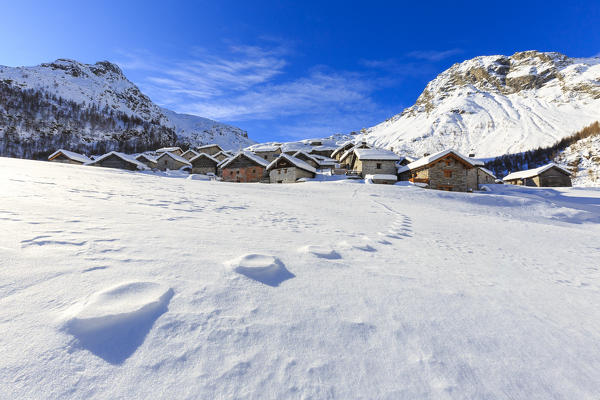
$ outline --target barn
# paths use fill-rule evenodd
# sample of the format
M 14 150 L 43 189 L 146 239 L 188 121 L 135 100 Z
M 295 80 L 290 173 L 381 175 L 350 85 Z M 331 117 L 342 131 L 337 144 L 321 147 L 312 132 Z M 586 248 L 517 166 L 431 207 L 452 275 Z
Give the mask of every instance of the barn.
M 220 174 L 223 181 L 230 182 L 261 182 L 264 178 L 265 170 L 269 163 L 264 159 L 249 151 L 242 151 L 236 155 L 222 162 L 219 166 Z
M 85 165 L 129 170 L 142 170 L 147 169 L 146 165 L 139 161 L 123 153 L 112 151 L 97 158 L 93 161 Z
M 75 152 L 67 151 L 69 150 L 60 149 L 51 154 L 48 158 L 48 161 L 63 163 L 80 165 L 88 163 L 93 161 L 86 156 Z
M 179 170 L 186 167 L 191 169 L 191 163 L 186 159 L 179 155 L 177 155 L 171 152 L 165 152 L 157 158 L 157 168 L 162 171 L 167 170 Z
M 316 174 L 316 169 L 304 161 L 292 156 L 285 154 L 281 155 L 267 166 L 267 171 L 269 174 L 269 179 L 270 183 L 294 183 L 298 181 L 298 179 L 305 178 L 314 178 Z
M 219 160 L 205 153 L 201 153 L 195 157 L 190 160 L 192 167 L 191 172 L 195 174 L 217 174 L 217 167 L 219 163 Z
M 546 165 L 535 169 L 533 169 L 515 172 L 510 174 L 503 178 L 503 181 L 510 184 L 519 185 L 538 187 L 568 187 L 572 186 L 570 171 L 554 163 L 550 163 Z

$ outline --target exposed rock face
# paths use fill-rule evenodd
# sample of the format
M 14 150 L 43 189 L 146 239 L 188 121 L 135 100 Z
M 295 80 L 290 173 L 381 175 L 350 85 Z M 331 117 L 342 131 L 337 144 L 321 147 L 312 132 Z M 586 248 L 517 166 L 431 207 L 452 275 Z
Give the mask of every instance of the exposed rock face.
M 417 156 L 449 147 L 453 147 L 465 153 L 473 152 L 480 156 L 492 156 L 522 151 L 549 145 L 600 118 L 600 58 L 581 59 L 571 58 L 558 53 L 544 53 L 536 51 L 525 51 L 509 56 L 488 56 L 478 57 L 454 65 L 428 84 L 413 106 L 384 122 L 367 130 L 364 136 L 367 140 L 380 146 L 389 147 Z

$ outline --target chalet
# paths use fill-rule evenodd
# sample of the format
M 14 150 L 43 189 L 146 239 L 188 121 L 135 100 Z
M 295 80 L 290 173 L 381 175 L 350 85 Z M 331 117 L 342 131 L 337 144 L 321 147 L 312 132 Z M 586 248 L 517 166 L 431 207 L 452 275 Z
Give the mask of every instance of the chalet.
M 364 178 L 368 175 L 392 175 L 396 176 L 397 172 L 396 162 L 400 160 L 400 157 L 391 151 L 383 149 L 357 148 L 353 150 L 354 153 L 353 162 L 350 168 Z
M 93 161 L 86 164 L 86 165 L 110 168 L 124 169 L 129 170 L 142 170 L 147 169 L 146 165 L 139 161 L 125 154 L 116 151 L 112 151 L 97 158 Z
M 82 165 L 93 161 L 84 155 L 66 150 L 60 149 L 51 154 L 48 158 L 49 161 L 70 164 Z
M 305 152 L 301 151 L 298 151 L 291 156 L 295 158 L 303 161 L 308 164 L 314 168 L 319 168 L 320 166 L 319 161 L 315 158 Z
M 298 179 L 305 178 L 314 178 L 316 174 L 316 169 L 304 161 L 286 154 L 282 154 L 275 160 L 270 163 L 267 167 L 270 183 L 294 183 L 298 181 Z
M 207 154 L 202 153 L 189 160 L 192 166 L 191 172 L 195 174 L 210 174 L 208 173 L 217 174 L 217 165 L 219 164 L 219 160 Z
M 335 149 L 330 156 L 332 158 L 339 162 L 342 155 L 346 153 L 349 150 L 354 147 L 354 143 L 350 141 L 348 141 L 343 144 Z
M 212 155 L 212 157 L 220 161 L 222 161 L 234 155 L 224 150 Z
M 146 154 L 141 154 L 134 158 L 138 161 L 141 162 L 151 169 L 157 169 L 158 167 L 157 161 L 155 157 L 150 156 Z
M 218 144 L 209 144 L 201 146 L 200 146 L 195 149 L 197 153 L 204 153 L 212 156 L 224 151 Z
M 515 172 L 510 174 L 503 178 L 504 182 L 516 185 L 532 186 L 537 187 L 568 187 L 572 186 L 571 179 L 571 173 L 564 168 L 554 163 L 551 163 L 544 166 L 534 169 Z
M 253 153 L 262 158 L 270 162 L 271 161 L 277 158 L 282 154 L 282 150 L 280 146 L 268 145 L 262 145 L 258 146 L 255 146 L 252 150 Z
M 191 149 L 189 149 L 180 156 L 182 157 L 189 161 L 190 160 L 195 157 L 201 154 Z
M 243 151 L 232 157 L 219 163 L 219 170 L 223 181 L 230 182 L 261 182 L 265 176 L 265 170 L 269 163 L 261 157 L 249 151 Z
M 405 180 L 423 185 L 432 189 L 451 191 L 469 191 L 478 190 L 479 186 L 479 167 L 483 166 L 483 162 L 463 155 L 452 149 L 448 149 L 422 158 L 398 169 L 398 174 L 401 180 Z
M 181 156 L 183 153 L 182 149 L 179 147 L 162 147 L 164 148 L 157 149 L 156 152 L 157 153 L 161 154 L 167 152 L 168 152 Z
M 171 152 L 163 152 L 157 159 L 157 168 L 162 171 L 169 170 L 179 170 L 183 168 L 187 168 L 191 169 L 192 165 L 188 160 L 179 155 L 177 155 Z
M 360 142 L 362 143 L 355 145 L 344 152 L 339 158 L 339 162 L 341 167 L 347 169 L 351 169 L 355 163 L 356 154 L 353 150 L 360 149 L 370 149 L 371 147 L 364 142 Z

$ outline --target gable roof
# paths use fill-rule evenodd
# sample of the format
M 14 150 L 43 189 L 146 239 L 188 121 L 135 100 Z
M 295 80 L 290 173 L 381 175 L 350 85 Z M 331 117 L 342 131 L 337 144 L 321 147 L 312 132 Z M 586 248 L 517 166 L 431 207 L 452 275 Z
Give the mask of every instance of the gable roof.
M 298 151 L 291 156 L 298 159 L 298 155 L 301 155 L 313 161 L 318 164 L 320 164 L 320 161 L 316 158 L 309 154 L 303 151 Z
M 209 148 L 214 147 L 216 147 L 220 150 L 218 151 L 223 151 L 223 150 L 220 146 L 220 145 L 213 143 L 214 144 L 210 144 L 199 146 L 196 147 L 196 150 L 200 150 Z
M 207 158 L 216 163 L 217 164 L 221 163 L 220 162 L 219 160 L 205 153 L 201 153 L 196 156 L 190 159 L 189 162 L 192 163 L 196 160 L 200 158 Z
M 164 157 L 169 157 L 179 162 L 183 163 L 187 165 L 191 165 L 189 161 L 181 156 L 175 154 L 170 152 L 164 152 L 164 153 L 160 155 L 157 159 L 157 161 Z
M 510 174 L 503 178 L 503 180 L 509 180 L 530 178 L 538 175 L 554 167 L 557 168 L 569 176 L 571 176 L 571 172 L 564 168 L 554 163 L 549 163 L 547 165 L 533 169 L 518 171 Z
M 349 149 L 349 148 L 354 147 L 354 146 L 353 142 L 349 141 L 347 141 L 335 149 L 332 154 L 332 157 L 334 157 L 338 154 Z
M 495 179 L 496 179 L 496 178 L 495 174 L 491 171 L 483 167 L 480 167 L 478 168 L 487 174 L 490 175 Z
M 354 148 L 354 152 L 359 160 L 385 160 L 396 161 L 400 160 L 400 156 L 399 156 L 391 151 L 383 149 Z
M 217 153 L 213 155 L 213 157 L 220 156 L 218 155 L 223 155 L 227 157 L 231 157 L 233 154 L 227 151 L 223 150 L 222 150 Z
M 189 149 L 183 153 L 182 156 L 182 157 L 186 158 L 184 156 L 189 153 L 190 153 L 190 152 L 194 154 L 194 157 L 201 153 L 199 153 L 192 149 Z
M 422 158 L 407 165 L 398 169 L 398 173 L 423 167 L 427 166 L 440 159 L 448 155 L 448 154 L 452 154 L 460 159 L 464 162 L 473 167 L 478 166 L 483 166 L 484 164 L 482 161 L 464 156 L 455 150 L 453 149 L 447 149 Z
M 144 158 L 148 161 L 154 163 L 158 162 L 156 161 L 158 160 L 154 157 L 142 153 L 135 157 L 135 159 L 139 161 L 140 158 Z
M 50 155 L 48 158 L 49 161 L 57 157 L 61 154 L 65 156 L 65 157 L 74 161 L 85 163 L 92 161 L 91 159 L 84 155 L 66 150 L 62 149 L 59 149 Z
M 141 162 L 121 152 L 112 151 L 105 154 L 86 164 L 87 165 L 93 165 L 99 163 L 105 159 L 111 156 L 116 156 L 124 161 L 137 166 L 137 168 L 142 170 L 147 169 L 147 166 Z
M 249 151 L 240 151 L 242 152 L 238 152 L 235 156 L 228 158 L 230 159 L 223 160 L 219 166 L 220 168 L 224 168 L 231 163 L 231 162 L 240 157 L 243 156 L 249 159 L 259 165 L 266 168 L 269 164 L 266 160 L 259 156 Z
M 282 159 L 289 161 L 293 165 L 298 168 L 305 170 L 309 172 L 316 173 L 316 169 L 305 162 L 297 158 L 284 153 L 276 159 L 269 164 L 266 169 L 269 170 L 275 167 L 278 161 Z

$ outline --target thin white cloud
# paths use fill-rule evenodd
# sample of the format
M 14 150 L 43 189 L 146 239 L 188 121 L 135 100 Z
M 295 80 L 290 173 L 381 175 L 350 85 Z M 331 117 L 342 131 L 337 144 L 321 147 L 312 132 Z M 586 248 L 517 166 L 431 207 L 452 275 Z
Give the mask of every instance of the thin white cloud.
M 448 58 L 454 55 L 460 54 L 464 51 L 454 48 L 456 49 L 442 50 L 444 51 L 432 50 L 419 50 L 410 52 L 406 54 L 407 57 L 416 59 L 420 59 L 429 61 L 433 62 L 440 61 L 444 59 Z

